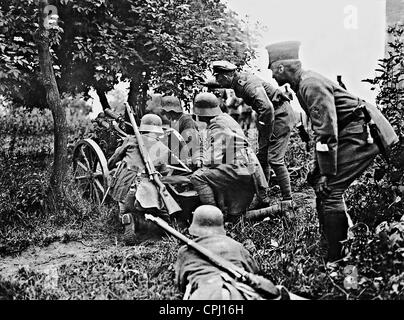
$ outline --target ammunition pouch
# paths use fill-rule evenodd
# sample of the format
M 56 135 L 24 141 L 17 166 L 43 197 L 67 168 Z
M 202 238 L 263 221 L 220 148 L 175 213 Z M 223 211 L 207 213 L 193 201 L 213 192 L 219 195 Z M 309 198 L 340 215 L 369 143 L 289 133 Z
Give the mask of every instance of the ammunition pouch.
M 370 143 L 374 143 L 378 146 L 381 153 L 387 162 L 389 162 L 389 155 L 390 147 L 388 143 L 384 140 L 382 135 L 377 125 L 373 120 L 372 117 L 365 104 L 360 104 L 347 116 L 342 120 L 338 122 L 338 131 L 340 132 L 346 128 L 350 123 L 362 119 L 364 120 L 366 128 L 368 135 L 367 141 L 370 145 Z

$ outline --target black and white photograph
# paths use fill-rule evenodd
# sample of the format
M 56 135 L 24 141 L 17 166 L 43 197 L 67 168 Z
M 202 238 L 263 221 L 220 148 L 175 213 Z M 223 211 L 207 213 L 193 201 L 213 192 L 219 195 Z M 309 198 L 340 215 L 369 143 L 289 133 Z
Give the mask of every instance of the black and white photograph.
M 404 0 L 0 0 L 0 300 L 119 300 L 145 302 L 136 309 L 153 319 L 218 318 L 246 319 L 254 312 L 264 312 L 284 300 L 304 306 L 315 301 L 404 300 Z

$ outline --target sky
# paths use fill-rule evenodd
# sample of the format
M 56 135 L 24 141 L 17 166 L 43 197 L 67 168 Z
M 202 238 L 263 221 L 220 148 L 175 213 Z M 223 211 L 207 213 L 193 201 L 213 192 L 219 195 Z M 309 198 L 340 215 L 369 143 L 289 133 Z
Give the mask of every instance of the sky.
M 385 15 L 385 0 L 227 0 L 228 6 L 239 14 L 242 19 L 248 15 L 248 21 L 258 21 L 267 27 L 267 31 L 262 33 L 256 64 L 260 67 L 261 71 L 256 73 L 266 80 L 272 79 L 271 73 L 267 68 L 268 59 L 265 46 L 271 43 L 280 41 L 297 40 L 301 41 L 300 57 L 304 68 L 318 72 L 336 82 L 336 75 L 342 75 L 342 79 L 350 92 L 374 104 L 376 92 L 370 90 L 371 85 L 360 80 L 374 77 L 378 59 L 383 58 L 384 52 L 386 20 Z

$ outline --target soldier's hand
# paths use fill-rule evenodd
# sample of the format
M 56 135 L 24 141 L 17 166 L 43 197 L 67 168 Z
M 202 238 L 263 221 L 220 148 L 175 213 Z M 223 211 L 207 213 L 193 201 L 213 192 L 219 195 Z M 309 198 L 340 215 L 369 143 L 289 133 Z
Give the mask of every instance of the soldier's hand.
M 318 180 L 315 187 L 315 191 L 318 196 L 323 197 L 327 197 L 331 191 L 331 190 L 328 185 L 328 180 L 327 176 L 322 175 Z
M 198 169 L 202 168 L 203 165 L 202 160 L 197 160 L 195 165 L 196 169 Z
M 290 99 L 285 93 L 278 89 L 275 93 L 272 99 L 275 101 L 282 102 L 290 102 Z
M 311 161 L 309 165 L 309 171 L 306 178 L 307 182 L 311 187 L 315 188 L 316 184 L 316 180 L 318 179 L 319 175 L 320 174 L 318 164 L 315 162 L 317 161 Z

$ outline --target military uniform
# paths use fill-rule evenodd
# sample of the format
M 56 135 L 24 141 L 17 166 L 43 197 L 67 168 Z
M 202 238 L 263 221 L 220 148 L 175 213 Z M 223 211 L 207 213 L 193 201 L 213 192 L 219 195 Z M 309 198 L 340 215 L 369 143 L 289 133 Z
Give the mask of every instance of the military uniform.
M 289 173 L 286 167 L 284 159 L 294 122 L 293 109 L 289 103 L 289 99 L 278 89 L 253 74 L 244 72 L 235 72 L 231 85 L 237 97 L 242 98 L 246 104 L 250 105 L 258 115 L 258 121 L 257 126 L 259 134 L 258 139 L 259 146 L 257 156 L 266 175 L 269 176 L 269 165 L 274 171 L 281 189 L 283 200 L 289 200 L 292 198 Z M 220 69 L 221 65 L 215 67 Z M 213 64 L 214 69 L 216 64 Z
M 200 140 L 196 124 L 191 115 L 184 113 L 179 99 L 174 96 L 164 96 L 162 99 L 162 109 L 163 111 L 162 118 L 166 118 L 166 124 L 180 134 L 186 144 L 180 143 L 179 139 L 173 139 L 172 134 L 170 140 L 167 141 L 167 145 L 170 149 L 173 155 L 175 155 L 183 161 L 189 164 L 189 162 L 195 163 L 197 155 L 199 154 L 199 150 Z M 170 163 L 173 164 L 177 164 L 176 158 L 172 157 Z
M 148 208 L 155 207 L 159 209 L 163 207 L 154 186 L 149 180 L 149 176 L 146 172 L 145 166 L 141 156 L 138 144 L 135 136 L 129 136 L 115 152 L 109 160 L 108 163 L 109 168 L 113 168 L 117 162 L 122 161 L 123 165 L 111 188 L 111 194 L 112 198 L 120 203 L 121 213 L 128 211 L 129 208 L 133 208 L 134 199 L 136 199 L 143 208 Z M 142 134 L 143 141 L 146 149 L 157 171 L 164 173 L 167 165 L 170 151 L 164 144 L 155 137 L 151 137 L 146 134 Z M 151 191 L 149 195 L 147 191 Z
M 204 259 L 192 249 L 185 246 L 179 248 L 177 260 L 175 264 L 176 279 L 179 289 L 183 292 L 187 292 L 186 298 L 192 300 L 246 300 L 244 293 L 236 288 L 240 285 L 228 277 L 219 269 Z M 249 272 L 254 273 L 258 273 L 258 268 L 256 263 L 247 250 L 238 242 L 224 235 L 206 235 L 193 240 L 198 244 Z
M 251 162 L 247 147 L 248 141 L 239 125 L 230 115 L 223 113 L 212 120 L 207 128 L 208 132 L 208 141 L 212 142 L 202 154 L 202 159 L 203 167 L 195 172 L 191 177 L 191 181 L 200 195 L 210 191 L 208 197 L 200 196 L 202 204 L 206 204 L 217 205 L 217 194 L 222 193 L 226 194 L 225 198 L 228 206 L 227 211 L 229 215 L 241 215 L 246 209 L 251 202 L 255 192 L 254 185 L 254 181 L 252 176 L 253 172 L 249 165 Z M 212 195 L 216 192 L 216 200 Z
M 205 150 L 201 153 L 202 168 L 197 170 L 191 177 L 191 181 L 200 198 L 202 204 L 216 205 L 224 209 L 223 205 L 227 205 L 227 213 L 235 218 L 244 213 L 251 202 L 255 192 L 267 188 L 267 184 L 263 175 L 262 169 L 255 155 L 248 146 L 248 141 L 239 125 L 230 115 L 221 112 L 217 99 L 212 93 L 203 93 L 199 95 L 213 101 L 207 102 L 201 99 L 201 103 L 212 104 L 212 106 L 201 108 L 211 118 L 207 130 L 207 139 L 208 143 Z M 225 203 L 220 203 L 219 198 L 220 194 L 224 195 Z M 196 110 L 197 101 L 194 105 L 194 110 Z
M 227 274 L 213 265 L 194 250 L 186 246 L 179 248 L 177 260 L 175 264 L 176 282 L 180 290 L 185 293 L 183 299 L 198 300 L 233 300 L 256 299 L 261 297 L 251 288 L 234 280 Z M 195 210 L 191 224 L 188 231 L 192 235 L 197 237 L 194 241 L 199 245 L 207 249 L 210 253 L 230 262 L 250 273 L 254 273 L 258 271 L 257 264 L 246 249 L 238 242 L 226 236 L 224 225 L 223 213 L 216 207 L 209 205 L 202 205 Z
M 328 176 L 328 187 L 332 190 L 326 195 L 317 193 L 317 209 L 321 231 L 325 236 L 328 243 L 328 259 L 332 261 L 340 257 L 341 247 L 340 241 L 346 238 L 348 225 L 343 194 L 349 186 L 372 162 L 374 158 L 380 151 L 379 146 L 369 139 L 368 127 L 365 121 L 365 116 L 363 112 L 343 126 L 342 125 L 359 105 L 364 104 L 371 115 L 388 144 L 393 143 L 397 138 L 391 126 L 376 107 L 361 100 L 330 80 L 317 73 L 310 71 L 304 71 L 300 69 L 290 81 L 291 86 L 297 96 L 302 107 L 311 120 L 316 143 L 315 154 L 317 167 L 311 178 L 313 184 L 317 184 L 321 176 Z M 270 64 L 275 61 L 291 59 L 297 59 L 298 45 L 294 42 L 287 42 L 267 47 L 270 59 Z

